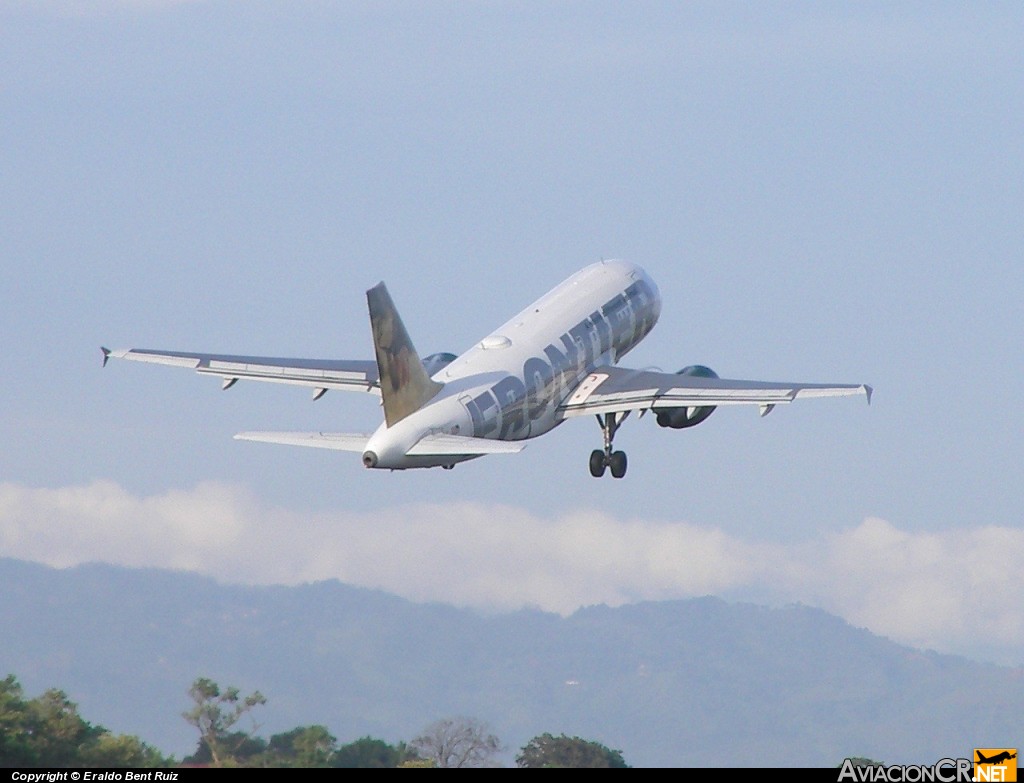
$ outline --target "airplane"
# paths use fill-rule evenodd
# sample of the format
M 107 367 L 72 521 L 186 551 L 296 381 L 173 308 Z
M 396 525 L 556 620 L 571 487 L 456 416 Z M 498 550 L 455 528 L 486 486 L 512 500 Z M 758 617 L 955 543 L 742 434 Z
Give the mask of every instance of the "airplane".
M 360 391 L 380 396 L 385 421 L 372 433 L 242 431 L 235 439 L 356 452 L 367 469 L 445 468 L 486 455 L 520 452 L 527 440 L 541 436 L 572 417 L 595 415 L 602 431 L 603 447 L 590 453 L 590 475 L 623 478 L 627 469 L 626 453 L 614 449 L 614 434 L 633 411 L 654 413 L 658 426 L 682 430 L 704 422 L 719 406 L 756 405 L 763 417 L 779 405 L 803 398 L 864 395 L 870 405 L 872 388 L 864 384 L 781 383 L 722 379 L 708 367 L 692 364 L 675 373 L 617 367 L 618 362 L 653 330 L 661 312 L 661 297 L 655 282 L 640 266 L 621 260 L 603 260 L 581 269 L 460 355 L 437 352 L 420 359 L 383 281 L 366 292 L 375 360 L 355 360 L 277 358 L 138 349 L 102 349 L 104 367 L 113 358 L 182 367 L 221 378 L 225 391 L 242 379 L 312 387 L 314 401 L 330 390 Z
M 979 750 L 976 750 L 977 759 L 977 763 L 992 764 L 997 765 L 1005 761 L 1011 760 L 1016 758 L 1016 753 L 1011 753 L 1005 750 L 997 754 L 990 758 L 985 757 Z

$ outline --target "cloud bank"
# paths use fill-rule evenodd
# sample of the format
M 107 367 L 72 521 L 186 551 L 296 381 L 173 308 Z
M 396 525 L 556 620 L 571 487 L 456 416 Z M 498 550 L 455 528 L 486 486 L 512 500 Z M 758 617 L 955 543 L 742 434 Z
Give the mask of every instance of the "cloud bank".
M 507 610 L 529 606 L 566 614 L 581 606 L 602 603 L 609 605 L 712 594 L 775 601 L 798 601 L 818 606 L 899 642 L 1015 664 L 1024 663 L 1024 575 L 1017 560 L 1024 547 L 1024 530 L 990 527 L 935 533 L 908 533 L 881 519 L 867 518 L 857 527 L 812 541 L 786 545 L 743 540 L 716 529 L 682 522 L 637 518 L 621 520 L 590 510 L 544 518 L 514 507 L 473 503 L 404 505 L 364 514 L 346 512 L 306 514 L 264 506 L 244 488 L 215 483 L 138 498 L 111 481 L 48 490 L 0 483 L 0 555 L 65 567 L 92 561 L 197 571 L 226 581 L 253 584 L 290 584 L 334 578 L 350 584 L 383 589 L 416 601 L 437 601 L 487 610 Z

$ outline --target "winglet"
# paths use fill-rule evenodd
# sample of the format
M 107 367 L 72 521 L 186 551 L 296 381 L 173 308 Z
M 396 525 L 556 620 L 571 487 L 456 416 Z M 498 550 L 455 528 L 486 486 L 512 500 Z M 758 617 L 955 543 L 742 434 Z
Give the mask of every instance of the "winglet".
M 420 408 L 440 391 L 443 385 L 430 379 L 413 345 L 383 281 L 366 292 L 386 424 L 389 428 Z
M 107 365 L 111 352 L 108 348 L 101 346 L 101 351 L 103 356 L 102 361 L 102 366 L 104 367 Z
M 869 385 L 864 384 L 862 387 L 865 393 L 867 404 L 870 406 L 873 393 L 873 388 Z

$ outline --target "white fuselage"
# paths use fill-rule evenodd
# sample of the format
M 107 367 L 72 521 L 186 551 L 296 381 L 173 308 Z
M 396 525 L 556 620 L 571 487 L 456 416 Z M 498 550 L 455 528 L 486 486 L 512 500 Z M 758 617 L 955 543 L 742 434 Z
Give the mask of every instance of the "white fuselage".
M 641 267 L 621 261 L 601 261 L 580 270 L 432 376 L 445 387 L 424 406 L 390 427 L 382 424 L 368 441 L 363 463 L 379 468 L 398 469 L 447 465 L 474 458 L 470 455 L 410 456 L 406 454 L 424 435 L 445 434 L 504 440 L 519 440 L 541 436 L 562 422 L 558 407 L 595 367 L 614 364 L 651 331 L 660 314 L 661 302 L 657 286 Z

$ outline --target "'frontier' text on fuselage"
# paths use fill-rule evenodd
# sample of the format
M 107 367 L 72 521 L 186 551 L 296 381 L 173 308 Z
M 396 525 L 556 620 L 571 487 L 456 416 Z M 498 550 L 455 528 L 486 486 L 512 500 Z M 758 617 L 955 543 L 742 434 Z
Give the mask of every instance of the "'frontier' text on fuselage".
M 521 377 L 510 375 L 465 403 L 471 417 L 474 437 L 496 437 L 503 440 L 525 438 L 541 434 L 530 426 L 545 417 L 578 383 L 582 377 L 613 354 L 612 362 L 617 361 L 651 331 L 658 317 L 657 296 L 646 280 L 640 279 L 565 332 L 558 343 L 552 343 L 545 347 L 543 356 L 532 356 L 524 362 Z

